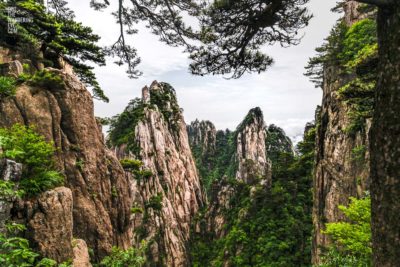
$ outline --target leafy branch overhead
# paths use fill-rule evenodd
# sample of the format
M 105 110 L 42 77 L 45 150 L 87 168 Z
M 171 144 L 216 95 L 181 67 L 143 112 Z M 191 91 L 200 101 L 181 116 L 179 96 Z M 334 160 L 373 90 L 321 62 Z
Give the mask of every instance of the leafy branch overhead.
M 247 72 L 263 72 L 273 63 L 273 59 L 262 51 L 264 45 L 271 45 L 277 43 L 283 46 L 294 45 L 299 43 L 298 31 L 308 25 L 311 16 L 305 6 L 310 0 L 218 0 L 210 2 L 206 1 L 180 0 L 131 0 L 126 2 L 119 0 L 117 12 L 114 13 L 120 26 L 120 34 L 115 44 L 108 51 L 112 54 L 120 57 L 118 64 L 128 64 L 128 73 L 134 78 L 141 73 L 134 69 L 140 61 L 134 49 L 126 43 L 125 34 L 132 34 L 137 33 L 136 25 L 141 22 L 145 22 L 148 28 L 164 42 L 169 45 L 177 47 L 183 47 L 191 59 L 190 72 L 196 75 L 220 74 L 238 78 Z M 109 7 L 111 3 L 107 0 L 91 0 L 91 6 L 98 10 Z

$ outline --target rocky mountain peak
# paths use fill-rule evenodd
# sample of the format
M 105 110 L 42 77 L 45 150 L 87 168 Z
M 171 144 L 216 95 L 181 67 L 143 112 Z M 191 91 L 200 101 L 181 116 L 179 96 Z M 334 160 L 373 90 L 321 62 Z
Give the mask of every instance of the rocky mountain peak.
M 127 171 L 127 175 L 130 177 L 132 192 L 134 192 L 134 201 L 132 219 L 134 224 L 133 229 L 133 237 L 134 241 L 146 240 L 151 244 L 149 248 L 153 264 L 157 266 L 186 266 L 189 260 L 187 244 L 190 237 L 190 228 L 193 219 L 205 201 L 200 185 L 200 181 L 190 147 L 184 119 L 176 97 L 175 91 L 168 83 L 159 83 L 155 81 L 148 87 L 144 87 L 142 91 L 143 98 L 132 102 L 119 117 L 112 128 L 110 133 L 111 141 L 120 140 L 111 144 L 117 146 L 118 156 L 123 160 L 141 161 L 140 166 L 134 171 Z M 121 150 L 129 150 L 129 153 L 121 153 Z
M 271 184 L 271 163 L 267 156 L 267 152 L 265 142 L 266 138 L 265 123 L 261 109 L 257 107 L 258 108 L 251 109 L 243 121 L 238 127 L 236 131 L 236 159 L 238 166 L 236 174 L 236 179 L 241 180 L 247 183 L 253 183 L 258 179 L 262 180 L 264 184 Z
M 209 121 L 200 121 L 196 119 L 195 121 L 191 122 L 191 124 L 187 126 L 188 136 L 189 134 L 189 140 L 191 147 L 201 147 L 202 153 L 203 155 L 207 153 L 213 153 L 216 148 L 216 138 L 217 132 L 215 127 L 213 123 Z

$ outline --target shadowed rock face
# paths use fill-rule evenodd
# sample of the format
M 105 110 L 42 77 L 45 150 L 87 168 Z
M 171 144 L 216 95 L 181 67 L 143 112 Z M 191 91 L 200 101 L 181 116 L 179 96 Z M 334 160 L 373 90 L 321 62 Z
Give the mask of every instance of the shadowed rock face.
M 106 149 L 101 130 L 94 117 L 92 97 L 83 84 L 74 76 L 60 70 L 48 69 L 60 76 L 64 82 L 63 88 L 41 88 L 29 86 L 25 84 L 19 86 L 15 97 L 0 99 L 0 127 L 9 127 L 16 123 L 35 126 L 38 132 L 54 143 L 57 149 L 56 160 L 58 169 L 66 175 L 66 186 L 71 189 L 73 201 L 73 236 L 84 239 L 94 251 L 97 259 L 101 258 L 111 251 L 113 245 L 129 247 L 131 238 L 130 218 L 131 196 L 129 183 L 124 174 L 123 170 L 115 156 Z
M 330 244 L 330 240 L 320 232 L 325 228 L 326 223 L 339 221 L 344 219 L 344 215 L 338 208 L 339 205 L 347 205 L 349 202 L 349 197 L 362 196 L 365 191 L 369 190 L 370 181 L 369 172 L 369 152 L 366 148 L 364 158 L 360 160 L 355 158 L 354 149 L 362 147 L 369 148 L 368 134 L 371 122 L 368 120 L 364 132 L 353 135 L 346 134 L 344 130 L 350 123 L 350 119 L 348 115 L 348 108 L 344 102 L 338 99 L 337 92 L 341 86 L 345 85 L 351 77 L 345 74 L 341 74 L 340 70 L 336 67 L 330 66 L 325 66 L 324 74 L 323 95 L 322 105 L 320 113 L 320 124 L 317 129 L 316 152 L 316 160 L 314 186 L 313 221 L 314 227 L 312 258 L 314 264 L 320 263 L 320 247 L 326 247 Z M 345 21 L 349 26 L 362 18 L 356 8 L 360 5 L 352 0 L 345 5 Z
M 143 163 L 142 170 L 151 171 L 150 177 L 133 177 L 131 186 L 135 194 L 135 205 L 143 209 L 143 213 L 137 213 L 133 215 L 135 234 L 136 241 L 143 239 L 157 241 L 150 244 L 151 259 L 156 266 L 186 266 L 188 262 L 188 244 L 190 233 L 190 227 L 195 215 L 204 204 L 204 197 L 200 186 L 200 182 L 190 148 L 185 123 L 177 102 L 174 90 L 168 84 L 155 82 L 148 88 L 144 87 L 143 112 L 143 117 L 136 125 L 132 125 L 136 146 L 140 148 L 136 155 L 126 149 L 127 146 L 123 145 L 117 148 L 119 156 L 123 158 L 139 158 Z
M 265 125 L 262 112 L 258 107 L 250 111 L 243 121 L 237 128 L 233 135 L 234 137 L 234 144 L 236 148 L 233 152 L 231 164 L 231 169 L 235 170 L 232 177 L 225 176 L 221 177 L 212 184 L 210 195 L 210 203 L 205 216 L 207 222 L 206 229 L 207 233 L 213 233 L 216 239 L 220 238 L 226 235 L 224 228 L 226 221 L 225 215 L 226 211 L 230 209 L 230 200 L 235 194 L 235 189 L 229 180 L 235 179 L 237 181 L 245 183 L 254 188 L 258 186 L 268 187 L 271 183 L 271 179 L 272 173 L 270 160 L 268 159 L 265 141 L 267 136 L 266 135 Z M 200 140 L 201 143 L 205 140 Z
M 16 183 L 15 188 L 13 189 L 17 190 L 18 184 L 22 174 L 22 165 L 11 160 L 5 159 L 0 159 L 0 180 L 6 181 L 10 181 Z M 15 196 L 0 196 L 0 232 L 5 232 L 5 227 L 4 229 L 5 224 L 11 217 L 11 210 L 13 207 L 13 203 L 15 200 Z

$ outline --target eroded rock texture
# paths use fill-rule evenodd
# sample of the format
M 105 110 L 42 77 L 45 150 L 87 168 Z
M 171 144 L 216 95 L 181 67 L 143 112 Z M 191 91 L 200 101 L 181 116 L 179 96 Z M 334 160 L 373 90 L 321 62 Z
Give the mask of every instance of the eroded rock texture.
M 136 241 L 144 239 L 149 241 L 151 266 L 186 266 L 188 262 L 188 242 L 190 235 L 190 227 L 195 215 L 203 205 L 204 198 L 199 179 L 189 144 L 185 122 L 176 100 L 174 89 L 165 83 L 153 82 L 150 88 L 144 87 L 143 92 L 143 98 L 135 109 L 143 109 L 142 116 L 136 125 L 131 125 L 136 149 L 136 153 L 132 153 L 125 144 L 117 148 L 119 156 L 125 158 L 134 158 L 139 159 L 143 162 L 142 173 L 133 175 L 132 184 L 133 191 L 136 192 L 134 206 L 143 210 L 139 212 L 133 214 Z
M 21 200 L 13 207 L 17 211 L 13 219 L 21 222 L 27 226 L 26 236 L 31 242 L 33 247 L 44 257 L 50 258 L 60 262 L 66 261 L 73 258 L 72 242 L 73 230 L 73 202 L 71 190 L 65 187 L 60 187 L 47 191 L 36 197 L 25 201 Z
M 22 165 L 11 160 L 5 159 L 0 159 L 0 180 L 12 182 L 16 183 L 14 190 L 18 190 L 18 183 L 21 177 L 22 173 Z M 4 226 L 11 217 L 11 209 L 13 208 L 13 204 L 16 199 L 16 196 L 6 195 L 2 195 L 0 198 L 0 232 L 4 232 L 5 230 Z
M 236 131 L 236 149 L 235 160 L 237 163 L 236 179 L 243 181 L 248 184 L 252 184 L 255 183 L 254 178 L 260 179 L 261 184 L 270 185 L 271 181 L 271 163 L 267 156 L 265 141 L 266 137 L 265 125 L 262 112 L 258 107 L 250 111 L 243 122 L 238 127 Z
M 187 126 L 188 133 L 190 145 L 192 147 L 201 147 L 201 154 L 214 154 L 216 147 L 216 136 L 217 132 L 214 124 L 209 121 L 204 121 L 195 120 L 191 124 Z
M 313 247 L 313 263 L 316 264 L 320 263 L 320 248 L 329 246 L 330 241 L 326 235 L 321 234 L 321 230 L 325 229 L 325 223 L 340 221 L 345 219 L 344 215 L 338 208 L 339 205 L 348 205 L 350 196 L 363 196 L 364 192 L 369 190 L 370 179 L 369 170 L 369 148 L 368 134 L 371 122 L 367 121 L 366 126 L 362 131 L 352 134 L 346 133 L 346 128 L 350 125 L 349 108 L 344 101 L 340 100 L 338 96 L 338 90 L 353 77 L 349 74 L 344 74 L 335 66 L 325 66 L 324 71 L 323 96 L 322 106 L 318 120 L 316 147 L 316 160 L 314 186 L 313 222 L 314 226 Z M 357 12 L 357 3 L 351 1 L 345 5 L 345 21 L 350 25 L 360 19 L 360 15 Z
M 208 208 L 205 215 L 206 227 L 206 233 L 212 233 L 216 239 L 226 236 L 226 231 L 225 226 L 227 222 L 226 216 L 227 212 L 231 207 L 231 199 L 235 194 L 235 182 L 244 183 L 248 185 L 253 189 L 260 186 L 267 188 L 271 183 L 272 170 L 270 161 L 267 155 L 266 144 L 266 134 L 265 125 L 262 112 L 258 107 L 250 111 L 242 123 L 237 128 L 233 135 L 234 145 L 233 154 L 226 157 L 232 159 L 229 166 L 225 166 L 225 170 L 224 176 L 220 177 L 214 181 L 210 189 L 210 200 Z
M 131 196 L 129 183 L 124 174 L 123 170 L 115 156 L 105 148 L 102 132 L 94 117 L 92 97 L 83 84 L 73 75 L 62 70 L 48 69 L 62 78 L 64 85 L 60 87 L 54 87 L 42 88 L 23 84 L 17 88 L 17 92 L 15 97 L 4 98 L 0 100 L 0 127 L 9 127 L 16 123 L 35 126 L 38 132 L 54 143 L 57 148 L 56 162 L 58 169 L 66 176 L 66 186 L 72 190 L 73 206 L 73 235 L 78 238 L 84 239 L 94 251 L 97 259 L 101 258 L 111 251 L 113 245 L 128 247 L 131 239 L 130 218 Z M 2 60 L 6 60 L 8 56 L 3 56 Z

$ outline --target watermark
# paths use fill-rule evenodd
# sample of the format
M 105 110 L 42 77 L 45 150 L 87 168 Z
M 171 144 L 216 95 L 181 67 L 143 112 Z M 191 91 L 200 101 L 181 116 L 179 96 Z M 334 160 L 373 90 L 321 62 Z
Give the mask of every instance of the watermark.
M 8 7 L 6 8 L 8 20 L 8 33 L 11 34 L 16 34 L 18 31 L 18 24 L 23 23 L 30 23 L 34 20 L 31 17 L 17 16 L 17 8 L 15 7 Z

